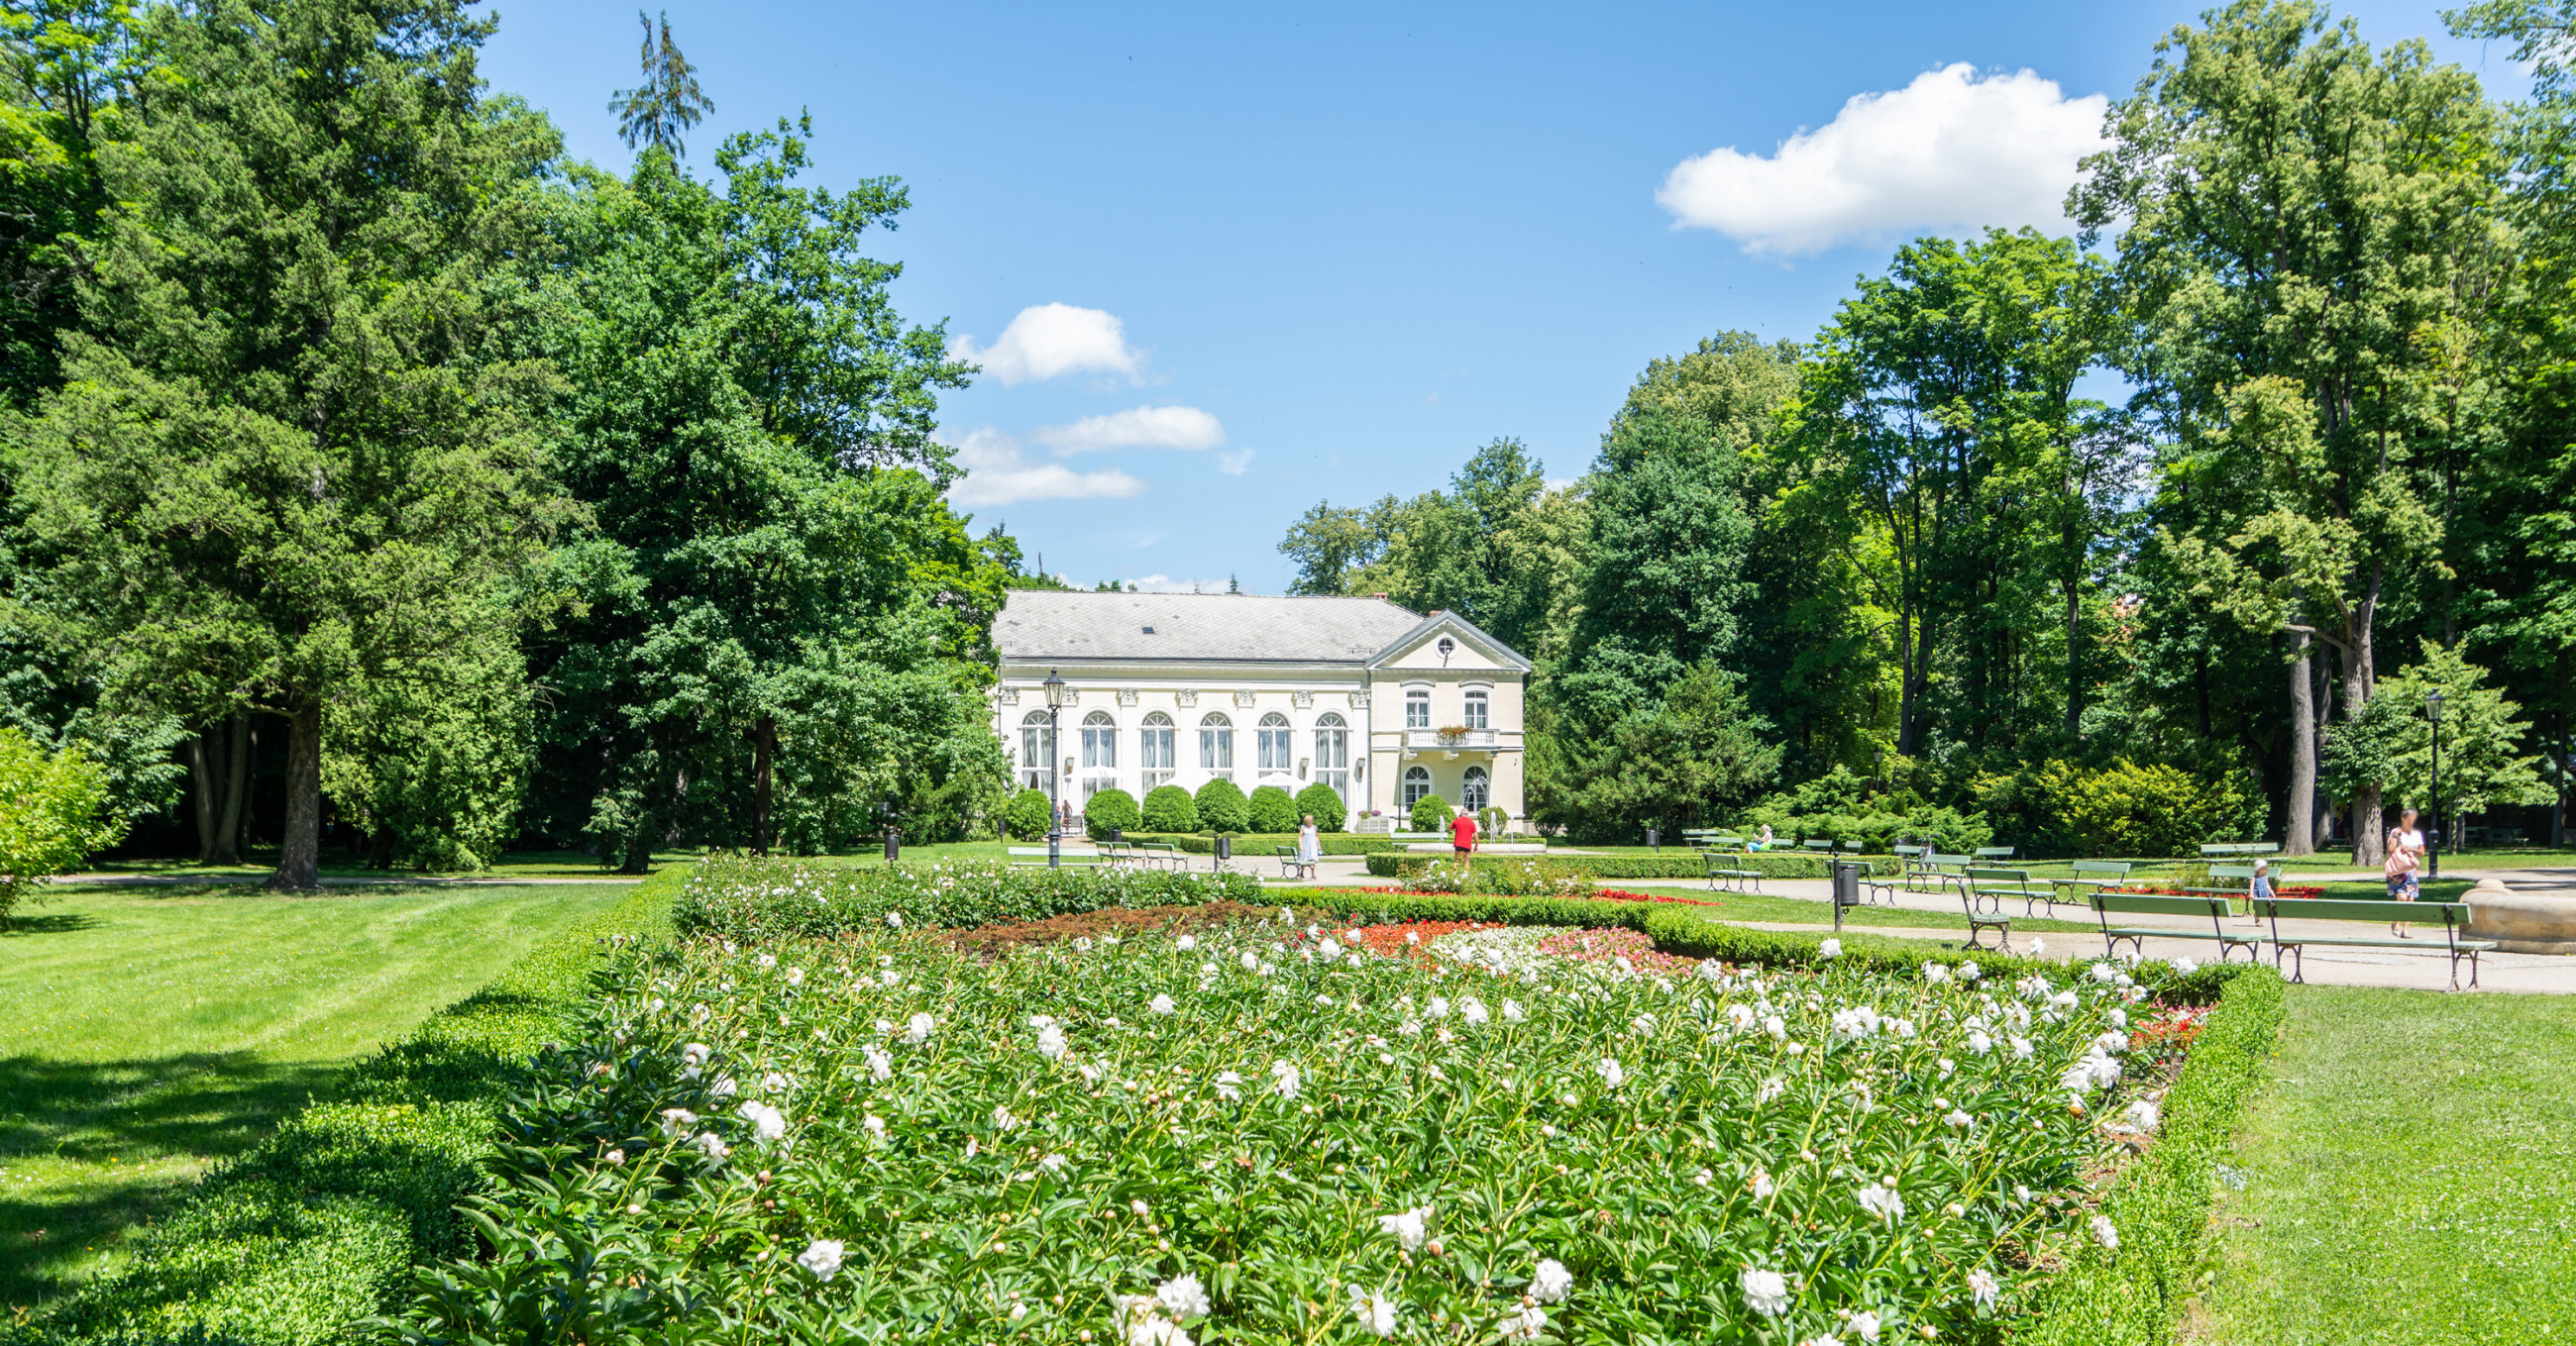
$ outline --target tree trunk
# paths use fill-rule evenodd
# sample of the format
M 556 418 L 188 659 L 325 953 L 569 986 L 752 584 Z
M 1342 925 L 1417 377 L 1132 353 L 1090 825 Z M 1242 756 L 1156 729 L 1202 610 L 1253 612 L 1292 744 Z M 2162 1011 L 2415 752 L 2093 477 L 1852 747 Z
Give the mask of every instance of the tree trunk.
M 2356 867 L 2377 868 L 2385 858 L 2382 811 L 2383 787 L 2374 783 L 2358 790 L 2351 806 L 2352 862 Z M 2346 723 L 2356 722 L 2369 698 L 2370 687 L 2366 647 L 2343 650 L 2344 677 L 2341 697 Z
M 245 819 L 252 737 L 250 716 L 236 712 L 228 721 L 229 748 L 225 755 L 226 773 L 222 807 L 218 819 L 212 863 L 227 865 L 241 864 L 241 837 Z
M 2299 657 L 2290 665 L 2292 734 L 2286 833 L 2283 850 L 2284 856 L 2306 856 L 2316 852 L 2315 801 L 2317 769 L 2316 730 L 2312 676 L 2311 636 L 2303 632 L 2292 634 Z
M 2080 581 L 2070 578 L 2065 586 L 2067 655 L 2067 693 L 2065 717 L 2065 731 L 2069 741 L 2081 741 L 2080 722 L 2082 703 Z
M 322 732 L 322 708 L 317 701 L 298 708 L 287 715 L 289 731 L 286 778 L 286 807 L 280 859 L 268 886 L 279 891 L 309 891 L 318 887 L 318 856 L 320 821 L 319 755 Z
M 210 760 L 208 739 L 212 736 L 212 730 L 189 736 L 184 745 L 192 790 L 193 815 L 199 839 L 198 864 L 212 864 L 216 848 L 217 802 L 215 797 L 216 783 L 222 763 Z
M 766 856 L 769 852 L 772 832 L 773 770 L 776 747 L 776 722 L 774 716 L 763 715 L 755 729 L 753 853 Z

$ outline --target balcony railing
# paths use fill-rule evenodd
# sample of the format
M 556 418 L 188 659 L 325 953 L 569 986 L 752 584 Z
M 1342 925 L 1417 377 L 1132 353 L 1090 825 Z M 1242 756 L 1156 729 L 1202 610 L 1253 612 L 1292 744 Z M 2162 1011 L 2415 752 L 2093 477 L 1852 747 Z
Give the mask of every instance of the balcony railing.
M 1474 749 L 1491 750 L 1499 746 L 1499 732 L 1490 729 L 1468 730 L 1453 734 L 1435 730 L 1406 730 L 1405 748 L 1420 750 L 1449 750 Z

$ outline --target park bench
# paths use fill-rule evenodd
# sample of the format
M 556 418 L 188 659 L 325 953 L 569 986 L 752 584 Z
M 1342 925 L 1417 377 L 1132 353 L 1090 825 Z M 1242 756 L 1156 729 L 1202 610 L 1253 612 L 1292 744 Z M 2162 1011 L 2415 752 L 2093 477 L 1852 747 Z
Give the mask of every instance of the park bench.
M 2009 861 L 2017 857 L 2017 846 L 1993 846 L 1973 849 L 1972 856 L 1980 862 Z
M 1281 864 L 1283 878 L 1317 878 L 1316 864 L 1300 860 L 1294 846 L 1278 846 L 1273 849 Z
M 1179 869 L 1186 869 L 1187 857 L 1172 842 L 1143 842 L 1136 845 L 1137 861 L 1140 865 L 1149 867 L 1158 866 Z
M 2009 951 L 2010 918 L 2003 910 L 2003 903 L 2014 896 L 2025 900 L 2025 916 L 2035 895 L 2030 891 L 2027 871 L 1966 867 L 1957 874 L 1963 906 L 1970 926 L 1967 948 L 1978 948 L 1983 930 L 1992 929 L 1998 931 L 1998 951 Z M 1941 875 L 1944 882 L 1954 876 Z
M 1909 891 L 1914 890 L 1917 873 L 1922 867 L 1922 858 L 1930 848 L 1923 845 L 1898 842 L 1892 845 L 1891 849 L 1900 868 L 1901 881 L 1905 884 Z
M 1967 855 L 1946 855 L 1928 849 L 1922 857 L 1915 876 L 1918 882 L 1929 883 L 1931 892 L 1938 893 L 1945 884 L 1958 884 L 1964 896 L 1967 883 L 1964 872 L 1975 864 Z
M 2495 941 L 2462 938 L 2471 916 L 2468 903 L 2398 902 L 2385 899 L 2293 899 L 2269 898 L 2254 901 L 2256 919 L 2269 921 L 2277 968 L 2285 949 L 2293 954 L 2291 982 L 2303 983 L 2303 949 L 2311 945 L 2443 954 L 2450 959 L 2451 989 L 2459 990 L 2458 967 L 2465 958 L 2471 969 L 2470 988 L 2478 986 L 2479 954 L 2496 949 Z M 2303 935 L 2282 933 L 2279 922 L 2285 917 L 2294 921 L 2328 921 L 2383 925 L 2399 920 L 2443 929 L 2443 942 L 2386 935 Z
M 2027 869 L 1977 866 L 1968 866 L 1961 873 L 1963 891 L 1981 900 L 1998 904 L 2002 901 L 2016 899 L 2024 902 L 2026 917 L 2032 915 L 2033 904 L 2053 901 L 2055 889 L 2045 881 L 2035 877 Z
M 2280 848 L 2277 843 L 2202 843 L 2198 850 L 2204 858 L 2220 856 L 2256 856 L 2277 854 Z
M 1115 840 L 1108 840 L 1097 843 L 1097 848 L 1104 865 L 1113 868 L 1124 868 L 1133 866 L 1137 860 L 1137 853 L 1126 842 Z
M 2059 890 L 2086 890 L 2094 892 L 2123 885 L 2132 867 L 2131 861 L 2073 861 L 2071 877 L 2052 878 L 2051 912 L 2056 900 L 2076 901 L 2078 894 Z
M 1888 876 L 1878 862 L 1858 860 L 1838 862 L 1854 864 L 1857 868 L 1863 903 L 1899 906 L 1896 895 L 1902 878 Z
M 1829 839 L 1805 839 L 1799 843 L 1802 849 L 1817 852 L 1830 852 L 1835 849 L 1835 843 Z
M 1694 849 L 1704 850 L 1714 848 L 1719 837 L 1728 835 L 1724 829 L 1688 828 L 1681 831 L 1684 844 Z
M 2131 942 L 2135 953 L 2143 959 L 2145 938 L 2179 939 L 2213 941 L 2219 946 L 2221 963 L 2237 948 L 2246 949 L 2250 961 L 2259 962 L 2260 935 L 2229 934 L 2222 923 L 2234 910 L 2224 896 L 2169 896 L 2095 891 L 2086 899 L 2100 921 L 2106 942 L 2106 957 L 2117 957 L 2117 944 L 2124 940 Z M 2113 915 L 2159 915 L 2208 920 L 2211 929 L 2135 926 L 2112 926 Z
M 1048 851 L 1045 847 L 1012 846 L 1007 849 L 1012 867 L 1044 867 L 1049 864 Z M 1061 852 L 1059 859 L 1062 867 L 1105 867 L 1105 857 L 1096 853 Z
M 1759 892 L 1760 870 L 1734 867 L 1741 858 L 1740 854 L 1716 849 L 1708 849 L 1700 851 L 1709 889 L 1715 891 L 1723 885 L 1726 891 L 1746 891 L 1742 885 L 1750 884 L 1752 891 Z

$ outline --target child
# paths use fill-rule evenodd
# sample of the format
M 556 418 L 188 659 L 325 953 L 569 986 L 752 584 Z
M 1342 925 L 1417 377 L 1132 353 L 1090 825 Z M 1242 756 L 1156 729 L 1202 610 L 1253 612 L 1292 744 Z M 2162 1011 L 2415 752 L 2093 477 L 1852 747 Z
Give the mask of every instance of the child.
M 2250 887 L 2249 916 L 2258 924 L 2261 917 L 2261 902 L 2275 896 L 2269 873 L 2269 859 L 2258 858 L 2255 862 Z

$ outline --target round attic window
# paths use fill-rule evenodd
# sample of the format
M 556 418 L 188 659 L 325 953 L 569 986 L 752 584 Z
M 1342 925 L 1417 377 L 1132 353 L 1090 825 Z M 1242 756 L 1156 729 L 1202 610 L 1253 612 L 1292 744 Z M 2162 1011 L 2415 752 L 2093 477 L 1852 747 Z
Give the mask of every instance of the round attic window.
M 1453 655 L 1456 648 L 1455 640 L 1444 635 L 1437 643 L 1435 647 L 1438 653 L 1444 660 Z

